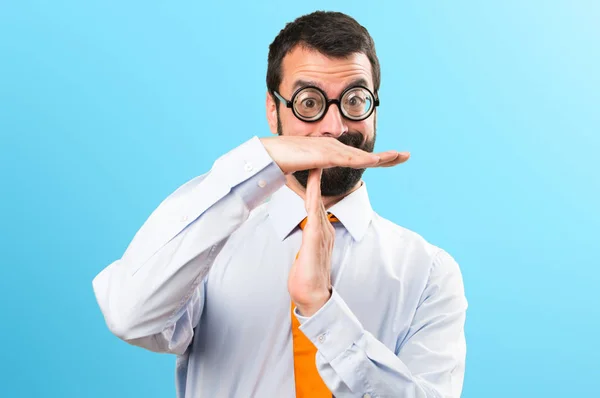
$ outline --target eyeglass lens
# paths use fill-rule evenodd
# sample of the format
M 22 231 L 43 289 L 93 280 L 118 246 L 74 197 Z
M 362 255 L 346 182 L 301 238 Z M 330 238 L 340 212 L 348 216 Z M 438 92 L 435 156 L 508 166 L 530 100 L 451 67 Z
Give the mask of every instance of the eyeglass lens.
M 321 117 L 325 111 L 327 103 L 326 98 L 322 92 L 314 88 L 309 87 L 302 90 L 297 93 L 293 101 L 294 112 L 301 117 L 307 120 L 315 120 Z M 351 119 L 360 119 L 369 113 L 374 103 L 371 93 L 366 89 L 359 87 L 355 87 L 345 92 L 341 100 L 340 109 L 343 115 Z

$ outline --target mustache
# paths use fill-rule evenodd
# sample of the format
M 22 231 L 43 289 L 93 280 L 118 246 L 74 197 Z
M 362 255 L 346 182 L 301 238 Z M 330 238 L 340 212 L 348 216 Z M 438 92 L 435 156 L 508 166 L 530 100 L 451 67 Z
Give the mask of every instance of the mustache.
M 359 148 L 359 150 L 363 146 L 365 141 L 365 137 L 361 133 L 354 131 L 349 131 L 346 133 L 341 135 L 338 139 L 338 141 L 344 144 L 355 148 Z
M 323 170 L 321 185 L 321 192 L 323 196 L 334 196 L 341 195 L 347 192 L 358 183 L 365 169 L 357 169 L 346 167 L 334 167 Z M 373 152 L 375 141 L 375 134 L 372 139 L 367 139 L 362 133 L 355 131 L 348 131 L 336 139 L 345 145 L 359 149 L 368 152 Z M 309 170 L 295 171 L 293 174 L 296 179 L 306 189 Z

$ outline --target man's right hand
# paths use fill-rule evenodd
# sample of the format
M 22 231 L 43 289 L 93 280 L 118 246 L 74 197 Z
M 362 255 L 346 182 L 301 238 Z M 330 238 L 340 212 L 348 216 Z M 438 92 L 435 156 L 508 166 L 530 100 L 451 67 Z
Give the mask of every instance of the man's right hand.
M 312 137 L 279 136 L 259 139 L 271 157 L 284 173 L 288 174 L 302 170 L 321 169 L 335 167 L 367 168 L 376 167 L 390 167 L 405 162 L 411 156 L 406 152 L 388 151 L 377 153 L 370 153 L 344 144 L 334 138 L 328 137 Z

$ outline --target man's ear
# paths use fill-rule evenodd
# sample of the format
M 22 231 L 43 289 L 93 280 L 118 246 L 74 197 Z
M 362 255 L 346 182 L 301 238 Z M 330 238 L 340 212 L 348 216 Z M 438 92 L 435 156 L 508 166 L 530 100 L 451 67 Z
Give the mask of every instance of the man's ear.
M 266 98 L 266 114 L 268 123 L 271 133 L 276 135 L 278 134 L 277 127 L 277 105 L 273 96 L 272 96 L 267 89 Z

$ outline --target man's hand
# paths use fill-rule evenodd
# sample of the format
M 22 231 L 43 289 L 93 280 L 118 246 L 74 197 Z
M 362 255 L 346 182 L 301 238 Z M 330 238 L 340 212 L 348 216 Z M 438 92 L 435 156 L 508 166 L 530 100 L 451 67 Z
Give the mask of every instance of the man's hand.
M 344 144 L 332 137 L 312 137 L 279 136 L 267 138 L 261 138 L 262 143 L 271 157 L 285 174 L 292 173 L 296 171 L 329 168 L 338 166 L 343 167 L 361 168 L 378 167 L 390 167 L 404 162 L 409 158 L 409 154 L 405 152 L 389 151 L 373 154 Z
M 308 215 L 306 224 L 303 231 L 302 242 L 298 257 L 291 268 L 288 279 L 288 289 L 292 300 L 296 305 L 301 315 L 309 317 L 319 310 L 329 299 L 331 295 L 331 282 L 330 278 L 331 258 L 334 243 L 335 231 L 328 218 L 321 196 L 320 190 L 322 169 L 311 169 L 308 176 L 305 204 Z

